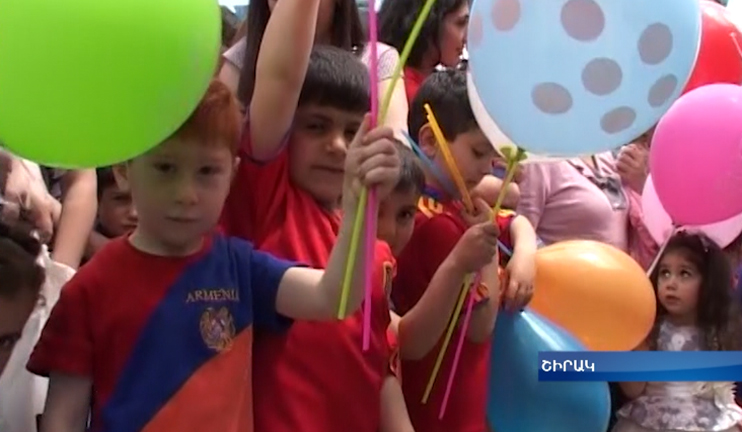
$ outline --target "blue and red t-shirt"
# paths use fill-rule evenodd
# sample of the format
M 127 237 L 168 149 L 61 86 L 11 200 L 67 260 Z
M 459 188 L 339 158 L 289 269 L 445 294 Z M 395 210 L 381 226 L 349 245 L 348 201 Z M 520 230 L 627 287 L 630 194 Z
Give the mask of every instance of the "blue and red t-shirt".
M 283 275 L 293 264 L 255 250 L 246 241 L 216 236 L 206 238 L 201 251 L 189 257 L 166 257 L 150 255 L 134 248 L 126 237 L 113 240 L 94 256 L 65 286 L 28 364 L 29 371 L 42 377 L 55 373 L 85 377 L 92 379 L 91 432 L 196 432 L 211 431 L 248 432 L 253 430 L 252 358 L 253 326 L 278 331 L 286 330 L 292 322 L 275 311 L 276 294 Z
M 255 431 L 263 432 L 378 432 L 380 420 L 380 396 L 383 380 L 390 370 L 391 350 L 387 338 L 390 316 L 388 301 L 391 284 L 389 273 L 393 274 L 394 260 L 388 245 L 377 241 L 372 270 L 372 305 L 370 349 L 362 353 L 363 314 L 361 310 L 339 322 L 296 322 L 286 334 L 271 332 L 256 332 L 254 355 L 254 379 L 261 396 L 255 399 Z M 341 220 L 340 214 L 321 207 L 312 196 L 292 183 L 289 177 L 289 155 L 285 148 L 272 160 L 260 163 L 250 160 L 250 142 L 244 142 L 246 153 L 240 163 L 222 218 L 222 227 L 227 233 L 253 241 L 262 250 L 318 268 L 325 268 L 337 238 Z
M 402 386 L 410 418 L 415 430 L 430 432 L 487 432 L 486 418 L 487 386 L 489 364 L 490 342 L 475 343 L 465 339 L 455 380 L 452 388 L 445 415 L 442 419 L 438 418 L 444 394 L 445 384 L 452 367 L 454 350 L 449 348 L 438 373 L 438 378 L 426 404 L 421 402 L 442 343 L 442 338 L 423 359 L 416 361 L 402 360 Z M 460 215 L 461 207 L 460 203 L 448 200 L 439 200 L 429 191 L 419 201 L 413 235 L 398 259 L 398 271 L 393 284 L 392 297 L 395 306 L 401 316 L 413 308 L 423 295 L 434 275 L 442 263 L 446 259 L 468 227 Z M 500 241 L 513 250 L 509 229 L 514 213 L 502 210 L 495 218 L 500 231 Z M 486 287 L 478 286 L 476 292 L 478 302 L 486 300 L 489 293 Z M 459 340 L 460 326 L 454 334 L 452 340 Z

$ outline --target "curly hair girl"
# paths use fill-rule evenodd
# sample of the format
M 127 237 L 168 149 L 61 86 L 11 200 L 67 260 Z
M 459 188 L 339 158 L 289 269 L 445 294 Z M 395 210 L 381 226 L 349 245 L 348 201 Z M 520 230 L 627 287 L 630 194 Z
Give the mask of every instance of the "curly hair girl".
M 660 323 L 669 318 L 690 320 L 701 332 L 703 349 L 718 351 L 734 351 L 742 349 L 742 313 L 734 300 L 731 284 L 733 273 L 728 259 L 720 247 L 705 235 L 679 232 L 670 239 L 663 253 L 662 258 L 650 277 L 658 299 L 655 325 L 648 340 L 649 348 L 656 349 Z M 681 269 L 677 283 L 672 282 L 668 263 L 674 256 L 685 262 L 686 269 Z M 686 292 L 684 286 L 688 287 Z
M 732 300 L 731 269 L 729 261 L 719 246 L 703 234 L 680 232 L 671 237 L 651 277 L 657 300 L 656 321 L 645 346 L 640 348 L 665 351 L 739 351 L 742 340 L 742 317 L 736 303 Z M 618 420 L 611 432 L 690 431 L 737 432 L 742 418 L 742 409 L 734 403 L 733 382 L 624 382 L 619 384 L 624 394 L 630 401 L 617 412 Z

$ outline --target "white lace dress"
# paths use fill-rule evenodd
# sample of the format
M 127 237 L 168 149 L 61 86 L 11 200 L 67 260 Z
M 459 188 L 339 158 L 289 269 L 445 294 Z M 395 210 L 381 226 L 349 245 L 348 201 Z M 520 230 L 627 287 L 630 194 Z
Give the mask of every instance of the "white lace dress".
M 677 431 L 698 432 L 741 432 L 739 425 L 742 420 L 742 409 L 734 401 L 734 382 L 649 382 L 643 395 L 623 406 L 618 413 L 619 420 L 612 432 L 673 432 Z M 661 325 L 658 341 L 658 349 L 666 351 L 698 351 L 701 346 L 700 334 L 696 328 L 675 326 L 667 321 Z

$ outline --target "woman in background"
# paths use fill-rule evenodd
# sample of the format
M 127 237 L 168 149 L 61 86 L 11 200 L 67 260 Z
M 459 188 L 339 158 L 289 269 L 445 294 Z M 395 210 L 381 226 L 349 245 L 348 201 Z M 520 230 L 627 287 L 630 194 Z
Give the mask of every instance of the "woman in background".
M 648 145 L 651 136 L 649 132 L 632 143 L 621 149 L 617 158 L 612 152 L 605 152 L 590 157 L 522 164 L 521 198 L 517 210 L 531 222 L 541 240 L 547 245 L 562 241 L 579 239 L 596 241 L 609 244 L 629 254 L 647 270 L 658 251 L 658 247 L 642 222 L 641 195 L 648 173 L 647 163 Z M 624 403 L 624 399 L 616 384 L 611 384 L 612 414 L 610 428 L 615 420 L 614 413 Z
M 470 12 L 468 0 L 438 0 L 434 4 L 411 51 L 404 70 L 405 88 L 408 101 L 410 104 L 421 84 L 439 65 L 452 68 L 458 66 L 466 46 L 466 35 Z M 421 0 L 390 0 L 383 3 L 379 12 L 379 41 L 389 45 L 401 52 L 411 32 L 413 26 L 425 1 Z

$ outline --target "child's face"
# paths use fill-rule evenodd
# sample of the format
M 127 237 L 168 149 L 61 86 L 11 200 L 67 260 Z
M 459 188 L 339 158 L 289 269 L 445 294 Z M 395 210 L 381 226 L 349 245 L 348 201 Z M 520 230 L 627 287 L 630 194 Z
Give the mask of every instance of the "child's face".
M 670 315 L 681 318 L 686 318 L 693 322 L 695 316 L 699 293 L 702 281 L 702 276 L 699 270 L 693 263 L 689 261 L 683 253 L 678 251 L 673 251 L 665 254 L 658 266 L 658 285 L 657 289 L 658 299 Z
M 115 183 L 103 190 L 99 201 L 98 212 L 98 220 L 106 235 L 114 237 L 119 237 L 133 230 L 137 225 L 137 214 L 130 193 L 121 189 Z
M 17 342 L 20 338 L 25 324 L 33 309 L 36 304 L 37 299 L 34 295 L 30 294 L 31 290 L 21 290 L 23 291 L 13 298 L 8 298 L 0 297 L 0 376 L 6 365 Z
M 336 208 L 339 204 L 343 186 L 345 158 L 348 147 L 363 120 L 363 115 L 315 105 L 309 105 L 298 108 L 291 136 L 289 149 L 291 181 L 297 186 L 312 195 L 319 203 L 328 208 Z
M 135 159 L 116 172 L 120 187 L 130 191 L 138 213 L 138 226 L 135 232 L 142 240 L 150 243 L 151 252 L 166 255 L 181 255 L 193 252 L 200 246 L 203 236 L 216 226 L 231 184 L 237 160 L 231 153 L 227 145 L 208 145 L 193 139 L 172 138 L 144 155 Z
M 460 134 L 448 145 L 453 157 L 468 190 L 471 190 L 479 184 L 485 176 L 491 173 L 492 167 L 497 154 L 494 148 L 479 128 Z M 440 151 L 436 151 L 435 162 L 440 166 L 446 167 L 445 159 Z
M 417 208 L 417 204 L 420 194 L 414 190 L 402 192 L 394 191 L 391 195 L 380 204 L 377 227 L 377 237 L 382 240 L 388 243 L 394 255 L 398 257 L 412 236 L 414 228 L 414 220 Z
M 440 63 L 448 67 L 453 67 L 457 66 L 463 53 L 466 43 L 466 36 L 469 19 L 470 11 L 468 2 L 464 2 L 459 8 L 445 15 L 441 26 L 439 42 L 440 59 Z

